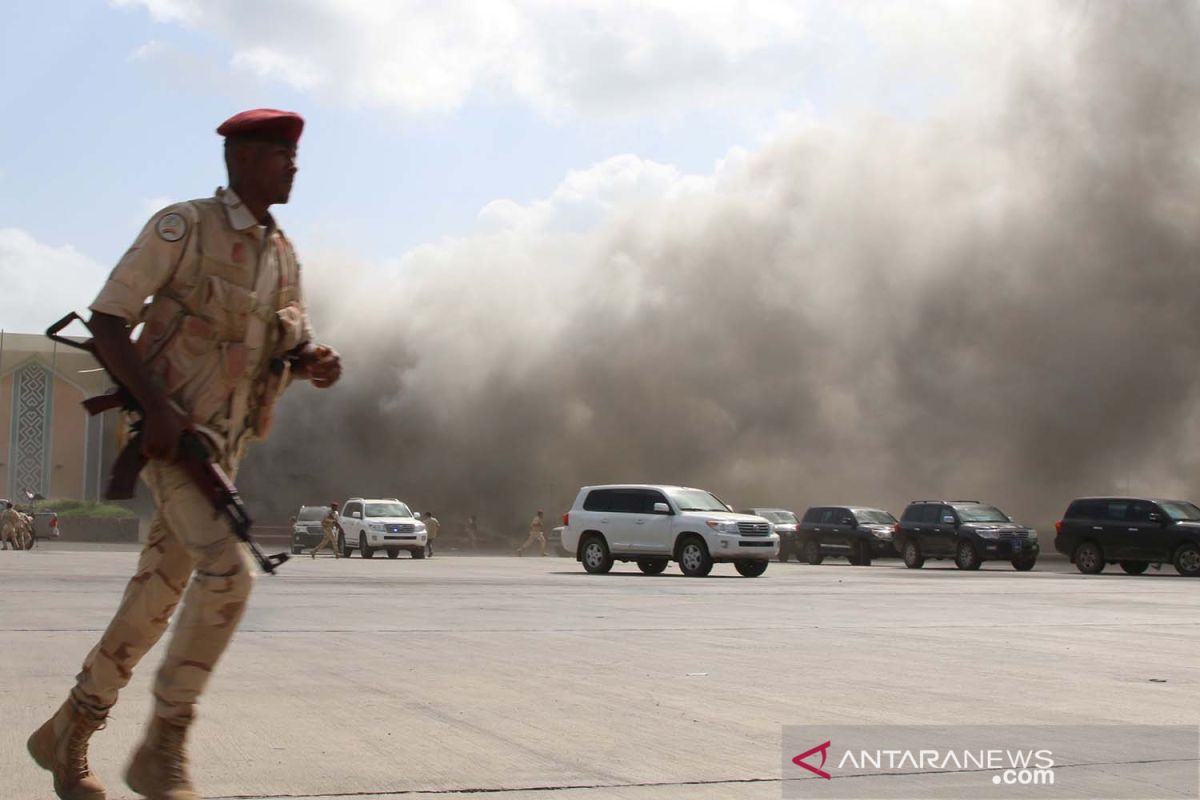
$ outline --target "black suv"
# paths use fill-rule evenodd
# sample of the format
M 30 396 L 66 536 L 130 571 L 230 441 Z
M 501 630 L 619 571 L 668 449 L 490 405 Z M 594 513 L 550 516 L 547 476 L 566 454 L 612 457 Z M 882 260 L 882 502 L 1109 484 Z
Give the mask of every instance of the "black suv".
M 809 508 L 802 519 L 798 535 L 799 557 L 811 564 L 820 564 L 826 555 L 846 557 L 852 565 L 870 566 L 873 557 L 895 556 L 893 537 L 897 520 L 887 511 L 867 507 L 824 506 Z
M 1039 544 L 1036 531 L 1018 524 L 996 507 L 975 501 L 922 500 L 912 502 L 904 511 L 894 537 L 894 544 L 908 568 L 920 568 L 927 558 L 953 558 L 958 568 L 965 570 L 976 570 L 984 560 L 1009 560 L 1015 569 L 1022 571 L 1032 570 L 1039 553 Z
M 1100 573 L 1108 563 L 1118 563 L 1127 574 L 1141 574 L 1152 563 L 1172 563 L 1181 576 L 1200 576 L 1200 508 L 1188 501 L 1125 497 L 1093 497 L 1074 500 L 1056 526 L 1055 549 L 1069 557 L 1082 574 Z

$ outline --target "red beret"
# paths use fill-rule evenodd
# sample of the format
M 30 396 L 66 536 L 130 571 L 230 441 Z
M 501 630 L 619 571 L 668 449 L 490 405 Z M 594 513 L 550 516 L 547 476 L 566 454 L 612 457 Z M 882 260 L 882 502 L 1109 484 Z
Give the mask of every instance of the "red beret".
M 226 137 L 241 137 L 267 139 L 283 141 L 295 146 L 298 142 L 304 126 L 303 118 L 293 112 L 262 108 L 245 111 L 237 114 L 222 123 L 216 130 L 217 134 Z

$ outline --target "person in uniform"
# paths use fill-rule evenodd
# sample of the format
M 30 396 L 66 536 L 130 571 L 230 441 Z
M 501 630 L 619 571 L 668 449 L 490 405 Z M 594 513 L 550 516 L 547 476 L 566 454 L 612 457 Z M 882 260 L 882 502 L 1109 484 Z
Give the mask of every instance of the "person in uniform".
M 32 514 L 19 512 L 21 519 L 21 527 L 20 531 L 21 535 L 23 549 L 28 550 L 32 549 L 35 543 L 34 526 L 34 518 Z
M 434 550 L 433 546 L 438 534 L 440 530 L 440 522 L 433 515 L 431 511 L 426 511 L 420 516 L 426 527 L 427 536 L 426 555 L 432 558 Z
M 165 632 L 177 605 L 182 608 L 155 682 L 153 715 L 125 773 L 125 781 L 137 795 L 168 800 L 199 800 L 188 774 L 185 742 L 198 700 L 243 615 L 254 574 L 250 554 L 175 460 L 183 432 L 190 428 L 204 437 L 216 459 L 232 478 L 250 440 L 267 435 L 276 398 L 293 379 L 307 379 L 320 389 L 335 384 L 341 373 L 340 357 L 331 348 L 316 344 L 302 298 L 299 261 L 268 208 L 288 201 L 296 172 L 296 149 L 304 123 L 292 112 L 258 109 L 238 114 L 219 126 L 230 184 L 211 197 L 171 205 L 154 215 L 112 272 L 91 307 L 90 326 L 98 354 L 143 409 L 141 441 L 148 463 L 141 474 L 153 493 L 155 511 L 148 538 L 116 614 L 86 658 L 65 703 L 27 740 L 28 751 L 39 765 L 53 774 L 54 789 L 62 800 L 103 800 L 107 793 L 86 759 L 89 737 L 100 728 L 140 660 Z M 144 325 L 136 341 L 130 341 L 133 327 Z
M 534 517 L 531 521 L 528 536 L 524 543 L 518 550 L 518 556 L 523 556 L 524 551 L 536 542 L 540 543 L 541 555 L 546 557 L 546 541 L 544 533 L 544 511 L 539 509 Z
M 469 515 L 464 525 L 464 533 L 472 549 L 477 549 L 478 545 L 478 525 L 476 515 Z
M 345 534 L 340 524 L 338 510 L 339 506 L 338 502 L 331 502 L 328 513 L 322 518 L 323 540 L 309 553 L 314 560 L 318 551 L 327 546 L 331 549 L 336 558 L 341 558 L 341 552 L 337 545 L 337 533 Z
M 9 544 L 12 543 L 12 549 L 17 550 L 21 549 L 20 545 L 21 531 L 23 523 L 20 513 L 14 508 L 12 503 L 6 501 L 4 510 L 0 514 L 0 549 L 9 549 Z

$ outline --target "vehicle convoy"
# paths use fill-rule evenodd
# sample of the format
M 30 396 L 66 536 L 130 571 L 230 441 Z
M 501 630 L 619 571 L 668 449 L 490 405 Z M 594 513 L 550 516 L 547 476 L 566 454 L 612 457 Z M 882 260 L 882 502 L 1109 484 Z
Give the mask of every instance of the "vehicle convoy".
M 291 553 L 297 554 L 310 550 L 320 544 L 324 538 L 324 534 L 321 522 L 329 510 L 329 506 L 313 506 L 305 505 L 300 507 L 296 515 L 292 517 Z
M 1128 574 L 1142 574 L 1150 564 L 1172 563 L 1180 576 L 1200 576 L 1200 508 L 1191 502 L 1137 497 L 1086 497 L 1072 501 L 1062 519 L 1056 525 L 1055 549 L 1070 558 L 1080 572 L 1087 574 L 1099 574 L 1107 564 L 1116 563 Z
M 826 556 L 846 557 L 852 565 L 869 566 L 875 557 L 891 557 L 896 555 L 893 539 L 897 521 L 893 515 L 885 510 L 856 506 L 818 506 L 806 510 L 797 535 L 797 557 L 812 565 L 820 564 Z
M 349 557 L 356 548 L 363 558 L 372 558 L 377 550 L 385 550 L 389 558 L 396 558 L 402 550 L 407 550 L 415 559 L 424 559 L 426 555 L 426 527 L 406 504 L 394 498 L 384 499 L 367 499 L 356 497 L 347 499 L 344 503 L 339 521 L 343 529 L 338 538 L 338 546 L 343 555 Z
M 986 560 L 1008 560 L 1017 571 L 1029 571 L 1035 565 L 1039 552 L 1037 531 L 1018 524 L 996 507 L 975 501 L 920 500 L 910 503 L 903 513 L 894 533 L 894 545 L 908 568 L 920 568 L 928 558 L 952 558 L 960 570 L 976 570 Z
M 798 553 L 796 538 L 799 525 L 799 520 L 796 514 L 789 510 L 777 508 L 751 508 L 741 510 L 740 513 L 762 517 L 772 523 L 772 529 L 779 536 L 780 544 L 778 555 L 779 561 L 786 562 L 794 553 Z
M 626 484 L 582 487 L 570 511 L 563 517 L 562 545 L 580 560 L 588 573 L 609 573 L 615 561 L 635 561 L 642 572 L 651 576 L 663 572 L 670 561 L 677 561 L 684 575 L 695 577 L 707 576 L 715 563 L 732 562 L 739 573 L 749 578 L 762 575 L 779 548 L 779 536 L 771 530 L 771 522 L 759 516 L 738 513 L 714 495 L 701 489 L 662 485 Z

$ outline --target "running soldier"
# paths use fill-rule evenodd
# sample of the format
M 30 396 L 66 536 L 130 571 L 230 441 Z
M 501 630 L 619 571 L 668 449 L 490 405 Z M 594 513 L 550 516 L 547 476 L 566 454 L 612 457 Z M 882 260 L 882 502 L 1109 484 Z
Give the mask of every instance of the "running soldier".
M 335 532 L 345 535 L 340 524 L 338 510 L 339 506 L 338 502 L 331 502 L 328 513 L 322 518 L 323 540 L 309 553 L 314 560 L 318 551 L 327 546 L 333 551 L 335 558 L 341 558 L 341 553 Z
M 523 545 L 518 549 L 517 556 L 523 556 L 524 551 L 536 542 L 540 544 L 541 552 L 541 556 L 546 556 L 546 541 L 544 533 L 544 511 L 539 509 L 530 523 L 529 534 Z

